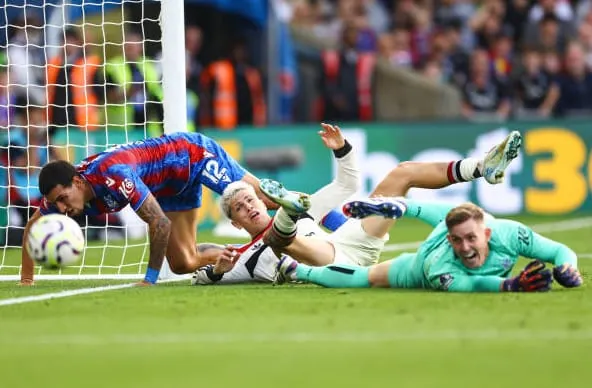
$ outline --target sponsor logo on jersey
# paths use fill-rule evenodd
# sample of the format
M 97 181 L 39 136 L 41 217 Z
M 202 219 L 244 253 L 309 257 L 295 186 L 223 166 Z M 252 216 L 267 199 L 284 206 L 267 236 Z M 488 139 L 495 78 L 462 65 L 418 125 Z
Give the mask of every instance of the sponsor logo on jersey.
M 105 184 L 109 187 L 111 187 L 115 185 L 116 184 L 115 180 L 109 177 L 107 177 L 105 181 Z
M 103 199 L 108 208 L 112 209 L 116 209 L 118 207 L 118 203 L 117 202 L 110 194 L 106 194 Z
M 135 188 L 134 184 L 130 179 L 126 178 L 121 184 L 119 188 L 119 190 L 125 198 L 129 199 Z

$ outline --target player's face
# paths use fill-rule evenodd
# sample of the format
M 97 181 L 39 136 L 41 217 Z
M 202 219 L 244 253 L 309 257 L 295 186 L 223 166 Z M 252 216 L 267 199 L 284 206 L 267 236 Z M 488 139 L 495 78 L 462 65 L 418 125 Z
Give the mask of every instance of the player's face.
M 57 208 L 60 213 L 70 216 L 76 216 L 82 214 L 84 207 L 84 192 L 81 185 L 77 181 L 76 177 L 74 181 L 70 186 L 57 185 L 47 196 L 46 199 Z
M 448 239 L 455 253 L 460 259 L 465 267 L 470 268 L 477 268 L 483 265 L 489 253 L 489 249 L 488 245 L 491 234 L 491 229 L 487 228 L 484 222 L 480 222 L 470 219 L 449 229 Z
M 245 229 L 251 236 L 255 236 L 265 229 L 269 223 L 271 219 L 267 212 L 267 209 L 265 205 L 256 195 L 251 192 L 246 190 L 242 190 L 236 194 L 231 203 L 231 214 L 232 224 L 236 227 Z

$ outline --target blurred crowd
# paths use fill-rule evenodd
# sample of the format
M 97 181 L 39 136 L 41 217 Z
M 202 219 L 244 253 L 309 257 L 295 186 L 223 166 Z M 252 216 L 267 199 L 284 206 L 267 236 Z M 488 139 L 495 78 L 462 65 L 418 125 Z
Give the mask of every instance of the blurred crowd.
M 395 67 L 413 70 L 432 82 L 452 85 L 462 93 L 463 104 L 462 115 L 469 119 L 543 118 L 555 116 L 589 115 L 592 111 L 592 9 L 590 0 L 482 0 L 292 0 L 293 14 L 292 25 L 312 31 L 318 38 L 335 43 L 339 48 L 338 56 L 344 72 L 341 81 L 331 81 L 331 64 L 335 56 L 323 60 L 323 71 L 327 77 L 322 82 L 324 117 L 328 119 L 363 119 L 363 97 L 359 80 L 365 76 L 359 71 L 365 57 L 383 58 Z M 336 94 L 335 85 L 344 83 L 347 78 L 350 82 Z

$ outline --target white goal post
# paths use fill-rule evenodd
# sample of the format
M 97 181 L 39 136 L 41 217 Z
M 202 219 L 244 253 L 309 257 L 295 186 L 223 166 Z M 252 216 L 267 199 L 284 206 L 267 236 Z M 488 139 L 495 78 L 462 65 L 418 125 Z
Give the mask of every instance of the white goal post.
M 21 254 L 19 241 L 31 207 L 36 206 L 40 198 L 37 179 L 41 167 L 49 160 L 62 157 L 74 162 L 112 146 L 167 132 L 185 131 L 187 127 L 183 0 L 68 0 L 52 1 L 24 0 L 11 5 L 10 1 L 0 10 L 6 21 L 6 28 L 0 30 L 0 133 L 0 280 L 16 280 L 20 278 Z M 80 265 L 56 271 L 51 271 L 35 266 L 35 279 L 141 279 L 145 273 L 149 251 L 146 226 L 129 207 L 114 216 L 82 220 L 87 245 Z M 160 279 L 174 276 L 165 261 Z

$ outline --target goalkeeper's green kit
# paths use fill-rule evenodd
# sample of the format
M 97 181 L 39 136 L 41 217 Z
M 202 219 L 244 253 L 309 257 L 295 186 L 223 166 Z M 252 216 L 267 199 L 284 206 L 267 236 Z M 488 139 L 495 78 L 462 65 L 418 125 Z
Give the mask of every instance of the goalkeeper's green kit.
M 436 227 L 416 253 L 405 253 L 392 260 L 388 274 L 389 283 L 392 288 L 423 288 L 462 292 L 499 292 L 501 284 L 509 275 L 519 256 L 537 259 L 558 266 L 567 263 L 577 268 L 577 258 L 575 253 L 565 245 L 546 238 L 534 232 L 528 227 L 518 222 L 486 216 L 486 224 L 492 231 L 489 246 L 489 255 L 481 267 L 473 269 L 466 268 L 456 256 L 447 238 L 447 230 L 444 219 L 451 206 L 426 202 L 407 200 L 407 217 L 415 217 Z M 314 268 L 300 264 L 297 268 L 296 276 L 298 280 L 308 281 L 329 287 L 369 287 L 368 276 L 369 268 L 341 265 Z

